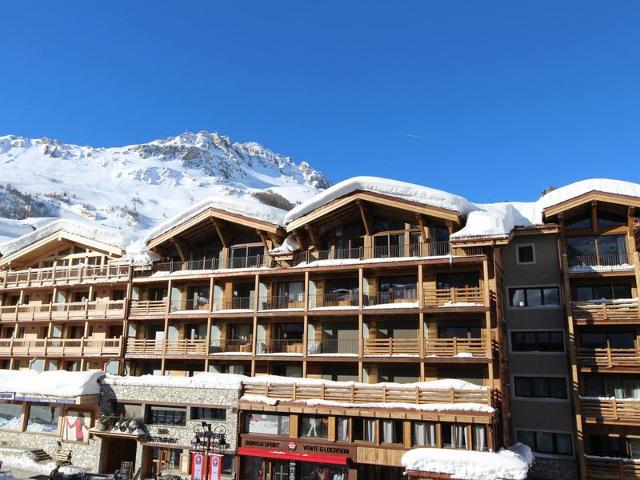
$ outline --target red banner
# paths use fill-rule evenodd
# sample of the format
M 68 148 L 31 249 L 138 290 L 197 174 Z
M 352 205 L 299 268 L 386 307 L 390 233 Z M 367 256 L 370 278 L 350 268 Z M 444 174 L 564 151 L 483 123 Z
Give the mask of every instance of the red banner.
M 197 452 L 191 451 L 191 480 L 207 480 L 207 455 L 203 452 Z
M 222 465 L 223 455 L 217 454 L 209 454 L 209 480 L 221 480 L 222 470 Z

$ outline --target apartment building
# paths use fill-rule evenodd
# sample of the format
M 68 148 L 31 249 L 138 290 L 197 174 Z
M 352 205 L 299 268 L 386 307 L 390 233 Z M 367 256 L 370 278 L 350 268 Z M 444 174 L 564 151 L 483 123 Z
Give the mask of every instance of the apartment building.
M 415 446 L 493 451 L 519 440 L 533 448 L 538 462 L 537 478 L 576 478 L 640 478 L 635 437 L 638 419 L 634 398 L 638 363 L 638 267 L 636 207 L 640 207 L 640 187 L 622 182 L 588 181 L 564 187 L 532 203 L 477 205 L 445 192 L 383 179 L 356 178 L 341 183 L 290 211 L 214 199 L 199 204 L 149 233 L 145 243 L 154 261 L 136 262 L 107 236 L 83 235 L 67 224 L 0 246 L 0 367 L 7 368 L 101 370 L 135 376 L 147 374 L 189 376 L 202 371 L 370 384 L 391 383 L 398 391 L 377 385 L 365 396 L 352 389 L 327 394 L 324 387 L 263 390 L 249 394 L 276 402 L 241 400 L 240 447 L 281 452 L 240 455 L 239 478 L 254 478 L 253 472 L 284 479 L 302 465 L 279 464 L 271 457 L 289 451 L 292 457 L 317 443 L 317 453 L 341 451 L 344 478 L 402 478 L 401 453 Z M 427 382 L 453 378 L 482 389 L 484 412 L 465 413 L 453 388 L 448 403 Z M 407 404 L 407 390 L 401 384 L 415 384 L 411 407 L 385 408 L 384 403 Z M 339 403 L 319 406 L 298 402 L 315 398 Z M 426 412 L 421 404 L 447 403 L 448 407 Z M 304 438 L 304 432 L 323 430 L 319 438 Z M 245 462 L 251 456 L 262 459 L 260 465 Z M 431 433 L 414 437 L 412 428 Z

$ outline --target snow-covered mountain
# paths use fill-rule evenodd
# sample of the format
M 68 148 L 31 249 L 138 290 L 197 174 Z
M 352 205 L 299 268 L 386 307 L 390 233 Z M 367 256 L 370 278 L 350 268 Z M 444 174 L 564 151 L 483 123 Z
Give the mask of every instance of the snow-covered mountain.
M 71 145 L 44 138 L 34 139 L 11 135 L 0 137 L 0 243 L 29 231 L 55 217 L 79 220 L 90 220 L 119 229 L 126 235 L 134 230 L 138 239 L 155 226 L 205 198 L 218 195 L 240 198 L 250 196 L 272 206 L 288 209 L 329 186 L 328 178 L 305 162 L 297 163 L 288 156 L 277 154 L 254 142 L 238 143 L 218 133 L 200 132 L 184 134 L 143 144 L 109 148 Z

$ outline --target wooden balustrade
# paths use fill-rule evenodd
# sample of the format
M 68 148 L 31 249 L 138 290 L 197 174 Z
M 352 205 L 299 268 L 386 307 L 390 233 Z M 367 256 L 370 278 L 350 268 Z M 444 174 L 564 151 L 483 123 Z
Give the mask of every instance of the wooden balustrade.
M 419 340 L 416 338 L 411 339 L 377 338 L 364 338 L 364 355 L 419 355 Z
M 122 341 L 121 337 L 110 339 L 88 337 L 84 337 L 79 339 L 69 339 L 47 338 L 42 339 L 22 338 L 0 339 L 0 355 L 38 357 L 42 356 L 49 357 L 61 357 L 106 356 L 119 356 L 121 352 Z
M 203 339 L 186 339 L 170 340 L 140 339 L 128 338 L 126 345 L 126 355 L 131 356 L 158 356 L 165 355 L 169 356 L 176 355 L 205 355 L 208 353 L 207 342 Z
M 462 358 L 467 357 L 487 358 L 487 341 L 482 338 L 456 338 L 443 338 L 427 339 L 425 342 L 425 356 L 446 357 L 458 357 Z
M 619 458 L 601 457 L 586 455 L 587 473 L 587 480 L 640 480 L 640 460 L 624 459 Z
M 123 317 L 125 303 L 122 299 L 117 301 L 107 301 L 56 303 L 34 304 L 29 304 L 0 307 L 0 321 L 10 322 L 60 320 L 108 319 L 112 318 L 117 319 Z
M 589 324 L 636 323 L 640 323 L 640 310 L 638 298 L 582 302 L 572 302 L 572 312 L 574 319 L 578 324 L 589 325 Z
M 435 289 L 427 290 L 424 295 L 424 304 L 428 307 L 449 307 L 472 306 L 481 306 L 486 305 L 485 295 L 480 287 L 468 287 L 466 288 L 453 288 Z
M 160 316 L 164 315 L 167 311 L 167 302 L 163 300 L 159 301 L 143 301 L 135 300 L 131 302 L 130 316 L 134 317 L 135 316 Z
M 491 405 L 491 393 L 489 389 L 467 390 L 445 389 L 429 389 L 416 386 L 399 387 L 384 385 L 373 385 L 357 384 L 348 386 L 324 384 L 313 385 L 297 384 L 285 384 L 254 382 L 244 382 L 244 394 L 259 395 L 275 399 L 288 400 L 299 400 L 316 399 L 354 403 L 376 403 L 391 402 L 417 404 L 448 403 L 474 403 L 486 405 Z
M 163 353 L 164 340 L 148 339 L 140 339 L 128 338 L 126 345 L 126 350 L 125 354 L 128 356 L 133 355 L 138 355 L 161 356 Z
M 578 366 L 585 367 L 610 368 L 617 367 L 640 367 L 640 352 L 636 349 L 622 349 L 610 348 L 577 348 L 576 359 Z
M 86 282 L 91 282 L 106 281 L 110 282 L 121 281 L 126 281 L 129 277 L 131 265 L 127 264 L 120 265 L 84 266 L 76 266 L 39 268 L 20 270 L 0 271 L 0 288 L 32 287 L 37 286 L 65 285 Z
M 581 397 L 580 402 L 583 417 L 589 422 L 597 423 L 606 422 L 612 422 L 624 424 L 636 424 L 640 423 L 640 401 L 633 399 L 623 399 L 587 397 Z

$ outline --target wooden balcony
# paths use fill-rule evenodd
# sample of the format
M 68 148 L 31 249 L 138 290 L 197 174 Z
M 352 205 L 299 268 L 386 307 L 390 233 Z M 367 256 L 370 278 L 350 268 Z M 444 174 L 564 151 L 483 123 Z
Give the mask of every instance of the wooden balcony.
M 381 356 L 404 355 L 408 355 L 415 356 L 419 354 L 419 341 L 417 338 L 409 339 L 402 339 L 386 338 L 382 339 L 378 338 L 364 338 L 364 350 L 363 352 L 365 356 Z
M 262 341 L 258 340 L 258 354 L 284 354 L 301 355 L 303 352 L 303 343 L 302 339 L 272 339 L 268 341 Z
M 211 340 L 210 352 L 214 354 L 221 354 L 225 353 L 234 354 L 243 354 L 252 353 L 252 338 L 240 339 L 228 338 L 224 340 Z
M 80 283 L 97 282 L 112 282 L 127 281 L 129 277 L 131 266 L 127 264 L 120 265 L 56 267 L 33 269 L 0 271 L 0 288 L 16 288 L 61 285 L 67 285 Z
M 206 355 L 208 351 L 206 340 L 181 339 L 177 340 L 138 339 L 128 338 L 126 346 L 126 351 L 125 355 L 129 357 L 150 357 L 171 356 Z
M 304 293 L 299 295 L 285 296 L 278 296 L 260 297 L 258 307 L 259 310 L 286 310 L 291 309 L 296 310 L 300 310 L 304 308 Z
M 167 302 L 163 300 L 159 301 L 143 301 L 135 300 L 131 302 L 130 317 L 153 317 L 164 316 L 167 311 Z
M 586 455 L 587 475 L 587 480 L 636 480 L 640 479 L 640 460 L 624 459 L 605 457 L 601 457 Z
M 609 423 L 625 425 L 636 425 L 640 423 L 640 402 L 633 399 L 626 400 L 624 399 L 604 398 L 588 397 L 581 397 L 580 401 L 583 417 L 589 423 Z
M 573 318 L 578 325 L 600 325 L 623 324 L 635 324 L 640 323 L 640 312 L 638 298 L 582 302 L 572 302 L 572 309 Z
M 34 321 L 104 319 L 118 319 L 123 318 L 125 302 L 122 300 L 117 301 L 105 301 L 35 304 L 31 304 L 0 307 L 0 321 L 5 322 L 25 322 Z
M 430 357 L 457 358 L 461 359 L 468 358 L 488 358 L 487 347 L 487 340 L 482 338 L 459 338 L 443 338 L 427 339 L 425 342 L 425 356 Z
M 215 299 L 213 303 L 213 311 L 223 311 L 227 310 L 236 311 L 238 310 L 243 311 L 252 311 L 255 309 L 254 298 L 252 297 L 235 297 L 226 300 L 220 299 Z
M 120 356 L 121 352 L 122 341 L 121 337 L 110 339 L 95 338 L 89 337 L 90 338 L 70 339 L 46 338 L 42 339 L 21 338 L 11 339 L 0 339 L 0 355 L 4 356 L 27 357 L 83 357 L 87 356 L 94 357 L 98 356 L 111 357 L 115 357 Z
M 613 271 L 632 270 L 634 261 L 631 255 L 625 251 L 622 251 L 614 253 L 586 255 L 569 255 L 567 258 L 569 273 L 585 273 L 592 272 Z
M 584 368 L 610 369 L 613 368 L 636 368 L 640 367 L 640 352 L 636 349 L 620 349 L 607 347 L 609 348 L 578 348 L 576 356 L 577 366 Z
M 157 273 L 157 271 L 188 275 L 206 274 L 217 270 L 230 269 L 247 269 L 269 267 L 273 266 L 273 259 L 268 255 L 258 255 L 256 256 L 245 256 L 225 259 L 205 258 L 199 260 L 162 262 L 154 264 L 152 271 Z
M 413 288 L 413 289 L 400 290 L 396 291 L 380 292 L 376 294 L 363 295 L 364 307 L 380 309 L 389 308 L 399 308 L 403 307 L 410 308 L 417 308 L 418 298 L 417 289 Z
M 184 314 L 182 315 L 205 313 L 210 312 L 210 305 L 208 300 L 197 300 L 191 299 L 189 300 L 185 300 L 172 302 L 171 306 L 170 313 L 175 314 Z
M 355 384 L 348 386 L 325 384 L 274 384 L 248 381 L 244 385 L 244 394 L 259 395 L 282 400 L 307 400 L 318 399 L 351 403 L 378 403 L 389 402 L 414 404 L 418 405 L 422 404 L 445 403 L 449 404 L 464 403 L 473 403 L 485 405 L 491 405 L 491 391 L 487 389 L 469 390 L 443 389 L 430 389 L 417 386 L 397 387 L 398 386 Z
M 359 307 L 359 296 L 357 292 L 349 290 L 343 290 L 343 291 L 321 294 L 317 294 L 314 296 L 310 296 L 309 301 L 309 309 L 320 308 L 330 309 L 334 308 L 338 309 L 357 308 Z
M 487 300 L 481 287 L 468 287 L 466 288 L 457 288 L 435 289 L 427 290 L 424 294 L 424 306 L 430 308 L 438 308 L 442 307 L 447 308 L 483 307 L 487 306 Z

